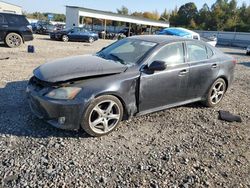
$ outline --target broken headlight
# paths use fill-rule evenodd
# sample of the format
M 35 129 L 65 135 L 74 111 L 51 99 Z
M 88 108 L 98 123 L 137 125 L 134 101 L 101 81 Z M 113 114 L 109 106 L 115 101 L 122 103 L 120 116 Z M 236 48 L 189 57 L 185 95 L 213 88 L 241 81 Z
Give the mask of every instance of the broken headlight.
M 82 89 L 77 87 L 63 87 L 55 89 L 54 89 L 45 95 L 47 97 L 53 99 L 70 100 L 74 99 L 77 95 Z

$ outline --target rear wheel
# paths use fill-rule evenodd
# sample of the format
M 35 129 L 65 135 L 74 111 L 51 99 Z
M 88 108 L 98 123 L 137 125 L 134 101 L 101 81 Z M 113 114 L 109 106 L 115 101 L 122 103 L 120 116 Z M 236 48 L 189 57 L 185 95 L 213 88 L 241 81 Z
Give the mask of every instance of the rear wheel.
M 120 101 L 120 100 L 113 96 L 108 95 L 104 95 L 97 98 L 90 104 L 85 113 L 83 119 L 81 126 L 89 135 L 99 137 L 97 136 L 102 136 L 108 134 L 114 130 L 122 119 L 123 115 L 123 107 Z
M 69 37 L 67 35 L 63 35 L 62 38 L 63 43 L 64 42 L 68 42 L 69 41 Z
M 15 33 L 9 33 L 5 38 L 5 43 L 8 47 L 13 48 L 15 48 L 21 46 L 23 44 L 23 40 L 21 36 L 19 34 Z
M 225 79 L 220 78 L 216 80 L 213 84 L 209 90 L 208 95 L 207 93 L 206 100 L 204 102 L 205 105 L 209 107 L 214 107 L 220 103 L 223 98 L 226 91 L 226 84 L 224 80 Z

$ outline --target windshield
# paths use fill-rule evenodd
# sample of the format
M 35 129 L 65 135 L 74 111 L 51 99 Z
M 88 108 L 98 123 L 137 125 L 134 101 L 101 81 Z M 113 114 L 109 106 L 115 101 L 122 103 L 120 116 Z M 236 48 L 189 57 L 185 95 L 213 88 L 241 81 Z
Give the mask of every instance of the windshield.
M 141 58 L 145 56 L 145 54 L 154 48 L 157 44 L 158 43 L 151 42 L 135 39 L 128 39 L 128 38 L 116 42 L 113 44 L 105 48 L 96 54 L 98 56 L 102 58 L 107 59 L 113 60 L 122 64 L 129 65 L 131 66 L 137 64 L 137 63 Z

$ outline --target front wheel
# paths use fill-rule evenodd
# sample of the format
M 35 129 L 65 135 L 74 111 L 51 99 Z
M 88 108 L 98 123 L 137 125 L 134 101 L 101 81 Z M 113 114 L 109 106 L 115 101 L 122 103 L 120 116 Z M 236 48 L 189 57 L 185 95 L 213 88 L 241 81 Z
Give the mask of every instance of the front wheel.
M 227 87 L 225 82 L 224 79 L 220 78 L 216 80 L 210 88 L 205 100 L 204 103 L 207 107 L 214 107 L 220 103 L 223 98 L 226 91 L 226 87 Z
M 15 48 L 21 46 L 23 44 L 23 40 L 21 36 L 19 34 L 15 33 L 10 33 L 6 36 L 5 41 L 6 45 L 11 48 Z
M 64 42 L 68 42 L 69 41 L 69 37 L 67 35 L 63 35 L 62 38 L 63 43 Z
M 108 95 L 104 95 L 97 98 L 92 101 L 85 112 L 82 123 L 81 124 L 82 127 L 89 135 L 97 137 L 102 136 L 108 134 L 114 130 L 122 119 L 123 115 L 123 107 L 120 101 L 120 100 L 113 96 Z

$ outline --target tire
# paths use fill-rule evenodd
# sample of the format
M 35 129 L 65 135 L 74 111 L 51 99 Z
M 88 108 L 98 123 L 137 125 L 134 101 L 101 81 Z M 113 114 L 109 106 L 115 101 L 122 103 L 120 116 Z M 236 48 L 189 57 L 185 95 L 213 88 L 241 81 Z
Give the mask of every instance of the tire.
M 206 99 L 207 100 L 203 101 L 204 105 L 208 107 L 214 107 L 218 105 L 222 100 L 226 91 L 227 86 L 225 80 L 221 78 L 219 78 L 213 83 L 209 90 L 207 94 Z
M 119 123 L 122 119 L 123 115 L 123 106 L 119 99 L 113 96 L 109 95 L 103 95 L 93 100 L 90 104 L 85 112 L 81 125 L 85 132 L 92 136 L 97 137 L 99 137 L 110 133 L 115 130 Z
M 63 43 L 64 42 L 68 42 L 69 41 L 69 37 L 67 35 L 63 35 L 62 38 Z
M 21 46 L 23 44 L 23 40 L 21 36 L 19 34 L 15 33 L 9 33 L 5 38 L 5 43 L 8 47 L 12 48 L 16 48 Z
M 92 43 L 96 40 L 92 37 L 89 37 L 88 42 L 90 43 Z

